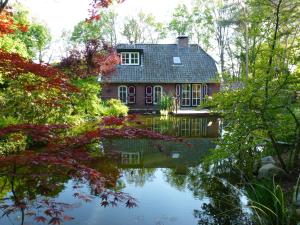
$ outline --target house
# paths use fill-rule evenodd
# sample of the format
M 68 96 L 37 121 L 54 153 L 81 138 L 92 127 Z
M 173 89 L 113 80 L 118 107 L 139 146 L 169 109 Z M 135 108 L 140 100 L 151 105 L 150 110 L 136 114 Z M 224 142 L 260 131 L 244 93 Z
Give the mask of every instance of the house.
M 102 88 L 102 99 L 117 98 L 129 106 L 131 110 L 139 111 L 146 110 L 159 110 L 159 102 L 163 94 L 172 96 L 176 101 L 179 108 L 190 107 L 196 107 L 203 101 L 205 96 L 210 96 L 215 92 L 219 91 L 220 86 L 217 80 L 217 70 L 214 59 L 206 53 L 199 45 L 189 44 L 189 38 L 186 36 L 181 36 L 177 38 L 177 44 L 119 44 L 116 49 L 121 58 L 121 63 L 117 67 L 115 72 L 109 76 L 101 78 Z

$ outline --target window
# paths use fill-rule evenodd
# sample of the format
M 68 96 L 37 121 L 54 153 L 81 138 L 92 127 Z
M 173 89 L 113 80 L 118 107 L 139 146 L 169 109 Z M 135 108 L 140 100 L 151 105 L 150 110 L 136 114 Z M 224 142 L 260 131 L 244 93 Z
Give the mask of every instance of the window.
M 162 92 L 163 90 L 161 86 L 154 86 L 153 101 L 154 104 L 158 104 L 160 101 L 162 97 L 163 92 L 162 94 Z
M 128 103 L 132 104 L 135 103 L 136 99 L 136 88 L 133 86 L 129 86 L 128 89 Z
M 181 64 L 181 60 L 180 57 L 173 57 L 173 63 L 176 64 Z
M 118 97 L 120 101 L 126 104 L 127 104 L 127 86 L 119 86 L 118 89 Z
M 196 106 L 200 105 L 201 101 L 201 84 L 192 84 L 192 106 Z
M 190 94 L 191 96 L 190 88 L 190 84 L 182 84 L 182 94 L 181 105 L 184 106 L 190 106 Z
M 140 59 L 139 52 L 122 52 L 121 55 L 121 64 L 124 65 L 139 65 L 140 63 Z
M 153 90 L 152 86 L 146 86 L 145 91 L 145 103 L 148 104 L 152 104 L 153 102 Z

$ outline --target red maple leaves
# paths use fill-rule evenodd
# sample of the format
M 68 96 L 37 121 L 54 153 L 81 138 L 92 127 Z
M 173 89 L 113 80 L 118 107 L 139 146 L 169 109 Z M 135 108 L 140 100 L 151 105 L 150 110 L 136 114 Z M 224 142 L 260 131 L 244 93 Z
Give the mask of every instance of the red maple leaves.
M 28 87 L 28 90 L 41 89 L 46 90 L 50 88 L 55 88 L 63 91 L 72 92 L 76 92 L 79 90 L 75 86 L 71 85 L 67 77 L 59 70 L 48 65 L 44 64 L 37 64 L 20 56 L 20 55 L 14 53 L 10 53 L 0 50 L 0 59 L 1 57 L 0 66 L 0 71 L 3 71 L 3 74 L 12 79 L 17 78 L 15 77 L 20 76 L 25 73 L 31 73 L 43 78 L 45 80 L 37 86 L 32 86 Z
M 13 33 L 18 30 L 20 30 L 23 32 L 27 32 L 28 30 L 28 26 L 25 24 L 20 24 L 16 23 L 13 17 L 13 15 L 9 8 L 6 9 L 1 12 L 0 13 L 0 37 L 4 35 Z

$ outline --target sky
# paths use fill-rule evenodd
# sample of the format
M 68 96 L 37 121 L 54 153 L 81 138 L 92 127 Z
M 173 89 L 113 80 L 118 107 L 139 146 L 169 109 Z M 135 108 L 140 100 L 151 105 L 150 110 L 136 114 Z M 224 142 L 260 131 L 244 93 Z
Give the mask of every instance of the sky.
M 71 33 L 75 25 L 86 18 L 88 18 L 88 13 L 89 5 L 92 0 L 15 0 L 25 6 L 29 11 L 31 16 L 47 25 L 51 33 L 52 37 L 51 52 L 47 52 L 50 61 L 56 61 L 66 54 L 66 44 L 60 40 L 63 30 Z M 126 0 L 121 4 L 116 5 L 115 9 L 118 14 L 117 29 L 121 30 L 122 21 L 127 17 L 134 17 L 141 11 L 153 14 L 159 22 L 166 22 L 171 18 L 172 12 L 177 5 L 183 3 L 189 5 L 192 0 Z M 175 38 L 173 39 L 168 39 L 164 40 L 164 43 L 175 43 Z M 118 42 L 125 42 L 125 39 L 118 35 Z
M 89 0 L 23 0 L 19 1 L 28 8 L 31 13 L 31 15 L 41 21 L 45 22 L 49 27 L 52 34 L 55 38 L 59 38 L 63 30 L 71 31 L 74 26 L 80 21 L 88 17 L 88 13 L 89 3 L 93 1 Z M 148 13 L 152 13 L 159 21 L 166 21 L 171 15 L 174 8 L 180 3 L 185 3 L 189 4 L 191 0 L 126 0 L 125 2 L 117 6 L 116 10 L 119 15 L 119 19 L 121 20 L 128 16 L 135 16 L 141 11 Z

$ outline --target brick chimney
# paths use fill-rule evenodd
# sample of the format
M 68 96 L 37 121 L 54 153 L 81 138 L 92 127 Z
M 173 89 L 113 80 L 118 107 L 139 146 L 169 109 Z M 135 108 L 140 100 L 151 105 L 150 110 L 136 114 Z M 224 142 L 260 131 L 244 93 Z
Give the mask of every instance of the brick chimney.
M 178 36 L 177 39 L 177 43 L 179 48 L 187 48 L 189 45 L 189 37 L 184 35 L 180 35 L 182 36 Z

